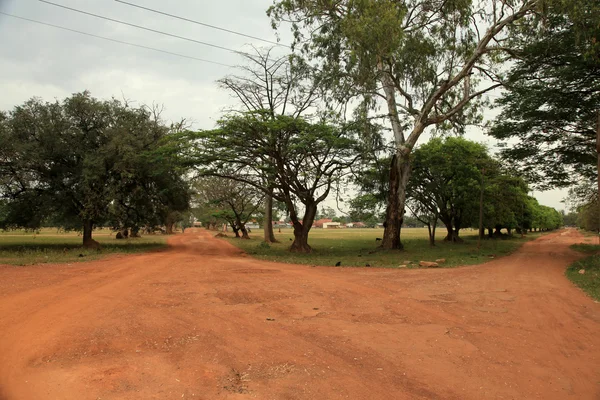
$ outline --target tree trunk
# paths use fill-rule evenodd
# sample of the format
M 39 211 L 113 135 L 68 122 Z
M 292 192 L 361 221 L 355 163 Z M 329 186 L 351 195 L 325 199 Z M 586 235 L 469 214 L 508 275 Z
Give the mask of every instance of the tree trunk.
M 93 221 L 89 220 L 85 220 L 83 224 L 83 246 L 89 248 L 97 248 L 99 247 L 99 243 L 93 239 L 92 238 L 93 225 Z
M 410 164 L 408 154 L 398 152 L 392 159 L 390 167 L 389 190 L 386 214 L 386 219 L 384 225 L 385 230 L 383 235 L 381 247 L 384 249 L 403 249 L 400 236 L 402 223 L 405 210 L 406 190 L 410 173 Z
M 271 195 L 266 196 L 266 201 L 264 221 L 264 241 L 268 243 L 274 243 L 278 242 L 275 237 L 274 234 L 272 221 L 272 217 L 273 199 Z
M 486 169 L 482 168 L 481 175 L 480 197 L 479 208 L 479 227 L 478 246 L 477 244 L 478 249 L 480 249 L 481 243 L 481 241 L 484 235 L 483 226 L 483 208 L 484 186 L 484 182 L 485 170 Z
M 172 222 L 167 222 L 165 226 L 166 232 L 166 234 L 172 234 L 175 232 L 173 231 L 174 223 Z
M 140 228 L 136 226 L 135 226 L 131 228 L 131 237 L 134 238 L 139 238 L 140 236 L 139 234 Z
M 596 139 L 597 161 L 598 174 L 597 178 L 598 192 L 598 206 L 600 209 L 600 110 L 598 110 L 597 113 Z M 600 244 L 600 220 L 598 223 L 598 240 Z M 600 219 L 600 210 L 599 208 L 598 218 Z
M 236 224 L 230 224 L 231 228 L 232 226 L 232 230 L 234 233 L 236 238 L 240 238 L 238 226 L 237 228 Z
M 247 230 L 243 224 L 240 229 L 240 230 L 242 233 L 242 239 L 250 239 L 249 235 L 248 234 Z
M 491 240 L 493 237 L 493 230 L 492 228 L 488 228 L 488 236 Z
M 302 223 L 294 216 L 292 219 L 294 230 L 294 240 L 290 248 L 290 252 L 303 253 L 311 253 L 312 249 L 308 243 L 308 235 L 314 221 L 315 216 L 317 212 L 317 204 L 310 203 L 306 205 L 306 210 Z
M 238 230 L 242 232 L 242 234 L 241 238 L 244 239 L 250 239 L 249 235 L 244 223 L 238 218 L 236 224 L 238 228 L 239 226 Z
M 429 239 L 429 243 L 431 247 L 435 246 L 435 233 L 437 221 L 434 221 L 433 225 L 430 223 L 427 224 Z
M 447 235 L 444 240 L 445 241 L 456 243 L 460 243 L 464 241 L 459 237 L 459 232 L 460 228 L 455 229 L 450 225 L 446 225 L 447 231 Z

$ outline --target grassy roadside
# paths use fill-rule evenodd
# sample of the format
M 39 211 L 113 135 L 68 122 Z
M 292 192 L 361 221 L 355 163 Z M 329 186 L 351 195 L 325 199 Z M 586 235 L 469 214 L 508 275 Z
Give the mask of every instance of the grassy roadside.
M 160 235 L 149 235 L 134 239 L 120 240 L 115 239 L 114 233 L 109 230 L 99 230 L 94 232 L 94 237 L 101 245 L 101 251 L 81 248 L 81 237 L 75 232 L 60 232 L 55 229 L 47 228 L 36 233 L 21 231 L 0 232 L 0 264 L 16 265 L 18 266 L 47 263 L 68 263 L 94 260 L 115 254 L 132 254 L 165 248 L 167 237 Z
M 529 234 L 522 239 L 517 235 L 509 239 L 482 240 L 481 250 L 477 250 L 477 236 L 475 231 L 465 231 L 462 236 L 464 243 L 458 244 L 442 242 L 444 232 L 439 231 L 439 240 L 434 248 L 428 246 L 427 229 L 415 228 L 406 228 L 402 232 L 405 251 L 386 251 L 378 250 L 379 243 L 375 240 L 383 234 L 383 229 L 350 229 L 330 230 L 316 229 L 311 231 L 309 241 L 314 250 L 312 254 L 295 254 L 288 251 L 293 234 L 290 228 L 275 234 L 280 243 L 267 246 L 262 243 L 261 232 L 255 232 L 250 240 L 243 240 L 230 237 L 229 241 L 255 258 L 271 261 L 299 264 L 333 266 L 339 261 L 342 267 L 364 267 L 368 264 L 372 267 L 389 267 L 394 268 L 404 264 L 409 268 L 417 267 L 419 261 L 432 261 L 443 258 L 447 260 L 442 266 L 449 267 L 482 263 L 494 258 L 510 254 L 527 241 L 537 238 L 541 234 Z M 410 265 L 405 261 L 411 261 Z
M 566 277 L 586 293 L 597 301 L 600 301 L 600 245 L 582 244 L 576 244 L 571 246 L 572 249 L 585 253 L 593 253 L 592 255 L 577 261 L 568 267 L 565 272 Z M 580 273 L 583 269 L 584 273 Z

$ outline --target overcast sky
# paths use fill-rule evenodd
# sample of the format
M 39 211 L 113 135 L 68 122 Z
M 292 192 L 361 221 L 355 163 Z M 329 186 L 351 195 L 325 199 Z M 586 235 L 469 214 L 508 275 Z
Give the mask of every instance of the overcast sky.
M 141 104 L 159 103 L 165 106 L 164 118 L 171 120 L 185 118 L 194 122 L 194 128 L 211 129 L 225 108 L 236 103 L 227 93 L 218 88 L 215 81 L 236 70 L 231 67 L 222 66 L 112 42 L 22 20 L 0 14 L 0 83 L 0 109 L 7 110 L 34 96 L 49 101 L 88 89 L 97 98 L 123 97 Z M 70 11 L 35 0 L 0 0 L 0 12 L 18 16 L 114 39 L 234 66 L 243 62 L 242 57 L 236 53 L 146 31 Z M 157 0 L 126 0 L 132 3 L 273 41 L 277 40 L 265 12 L 272 0 L 231 0 L 209 1 L 180 0 L 172 2 Z M 238 51 L 247 51 L 250 45 L 271 46 L 266 43 L 156 14 L 110 0 L 49 0 L 59 4 Z M 561 201 L 567 193 L 557 190 L 543 193 L 535 193 L 540 203 L 560 209 L 565 208 Z M 486 143 L 492 148 L 495 144 L 492 139 L 472 129 L 466 138 Z M 288 31 L 281 31 L 281 43 L 289 44 L 291 36 Z M 278 47 L 275 51 L 285 55 L 286 47 Z

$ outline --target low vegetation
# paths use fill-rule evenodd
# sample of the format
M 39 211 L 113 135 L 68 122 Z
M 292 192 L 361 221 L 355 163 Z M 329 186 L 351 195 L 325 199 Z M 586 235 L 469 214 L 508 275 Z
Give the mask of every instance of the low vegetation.
M 600 245 L 587 244 L 581 243 L 570 246 L 573 249 L 585 253 L 594 253 L 592 255 L 577 261 L 567 268 L 565 273 L 568 279 L 590 296 L 600 302 Z
M 289 253 L 289 243 L 293 238 L 293 232 L 290 228 L 275 234 L 280 242 L 266 245 L 257 234 L 249 240 L 234 239 L 231 233 L 229 241 L 252 256 L 264 260 L 288 263 L 329 266 L 334 266 L 339 262 L 341 267 L 379 267 L 396 268 L 404 264 L 408 268 L 417 268 L 419 261 L 433 261 L 443 258 L 447 261 L 439 266 L 450 267 L 483 263 L 497 257 L 508 255 L 521 246 L 524 242 L 539 237 L 540 233 L 531 233 L 522 238 L 518 235 L 504 239 L 486 239 L 481 242 L 481 249 L 477 250 L 477 232 L 473 230 L 465 232 L 463 244 L 439 241 L 435 247 L 429 246 L 427 228 L 411 228 L 402 230 L 406 242 L 405 251 L 388 251 L 379 249 L 379 243 L 376 239 L 381 237 L 383 229 L 367 229 L 313 230 L 310 240 L 314 250 L 311 254 Z
M 68 263 L 95 260 L 111 255 L 124 253 L 129 254 L 161 249 L 166 247 L 166 236 L 160 235 L 149 235 L 139 238 L 120 240 L 115 239 L 114 233 L 109 230 L 99 230 L 94 233 L 95 238 L 101 245 L 100 250 L 86 248 L 81 246 L 81 235 L 75 232 L 62 232 L 55 229 L 42 229 L 37 233 L 22 231 L 10 231 L 0 233 L 0 265 L 4 264 L 21 266 L 26 265 L 49 263 Z

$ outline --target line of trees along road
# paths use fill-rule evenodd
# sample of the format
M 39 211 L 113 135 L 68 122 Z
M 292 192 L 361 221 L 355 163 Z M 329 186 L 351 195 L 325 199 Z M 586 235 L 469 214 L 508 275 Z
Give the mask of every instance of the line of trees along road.
M 598 18 L 600 6 L 593 0 L 446 1 L 442 0 L 309 2 L 298 0 L 276 0 L 268 12 L 276 29 L 282 22 L 290 22 L 294 37 L 291 56 L 273 57 L 269 50 L 256 49 L 238 75 L 227 76 L 218 82 L 238 103 L 220 119 L 216 129 L 195 132 L 163 125 L 151 108 L 133 108 L 116 100 L 98 101 L 83 92 L 61 102 L 47 103 L 34 99 L 0 116 L 1 227 L 36 227 L 49 221 L 64 227 L 82 226 L 85 244 L 94 244 L 91 237 L 94 224 L 133 227 L 163 223 L 169 227 L 189 202 L 190 192 L 183 175 L 191 169 L 203 177 L 227 179 L 259 192 L 264 199 L 247 202 L 261 207 L 266 221 L 272 220 L 273 200 L 283 205 L 295 229 L 291 251 L 309 252 L 308 235 L 320 203 L 357 176 L 362 194 L 350 203 L 351 214 L 373 222 L 384 211 L 383 249 L 402 249 L 401 228 L 408 209 L 433 231 L 439 219 L 447 228 L 446 240 L 460 241 L 459 231 L 474 224 L 481 210 L 484 230 L 525 230 L 536 221 L 543 230 L 556 226 L 554 214 L 533 202 L 521 177 L 534 184 L 571 185 L 577 178 L 576 170 L 588 180 L 594 175 L 592 116 L 600 104 L 598 93 Z M 506 90 L 500 102 L 505 111 L 488 132 L 500 139 L 519 138 L 519 144 L 503 153 L 503 163 L 494 162 L 478 144 L 458 141 L 438 141 L 418 146 L 424 132 L 462 134 L 468 124 L 481 123 L 486 93 L 501 86 Z M 230 205 L 232 220 L 240 231 L 249 215 L 246 208 L 240 213 Z M 276 240 L 270 224 L 265 223 L 264 241 Z M 383 126 L 390 127 L 389 139 Z M 440 155 L 439 146 L 449 151 Z
M 164 126 L 158 108 L 134 107 L 115 99 L 104 101 L 97 100 L 87 92 L 75 94 L 61 101 L 47 102 L 34 98 L 6 113 L 0 113 L 0 229 L 19 228 L 35 229 L 45 225 L 82 230 L 84 246 L 98 246 L 92 237 L 93 228 L 98 225 L 110 225 L 119 229 L 130 227 L 134 236 L 142 226 L 166 225 L 168 231 L 173 228 L 174 214 L 188 209 L 190 190 L 175 159 L 164 155 L 160 148 L 161 144 L 177 126 Z

